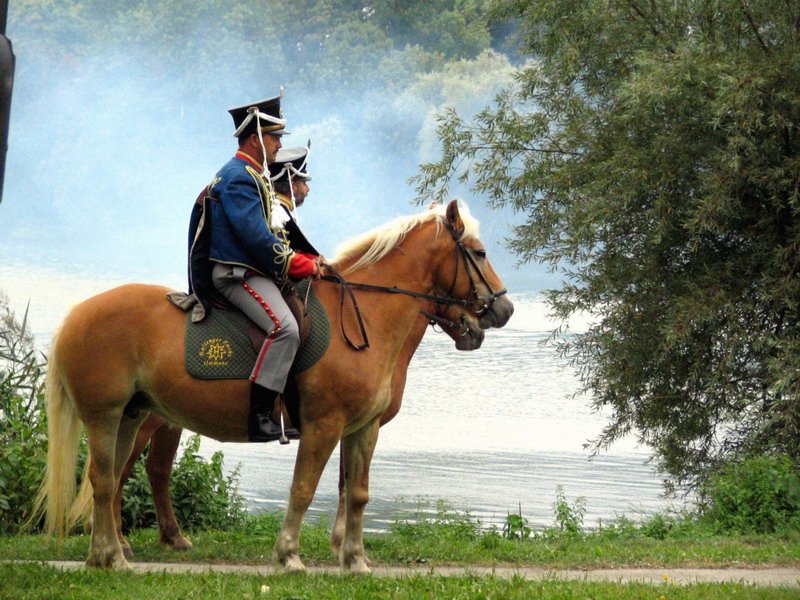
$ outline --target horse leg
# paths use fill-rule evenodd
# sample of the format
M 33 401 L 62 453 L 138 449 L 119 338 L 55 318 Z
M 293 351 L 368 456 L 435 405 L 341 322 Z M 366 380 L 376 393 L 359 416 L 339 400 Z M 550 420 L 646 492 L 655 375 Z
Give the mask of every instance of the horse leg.
M 124 486 L 129 478 L 135 464 L 138 459 L 141 455 L 156 430 L 165 423 L 164 419 L 154 413 L 150 413 L 146 418 L 137 432 L 134 444 L 128 460 L 123 468 L 121 472 L 116 494 L 114 499 L 115 519 L 117 527 L 117 534 L 123 549 L 124 554 L 127 560 L 134 555 L 129 543 L 122 532 L 122 520 L 121 516 L 122 508 L 122 499 Z
M 152 437 L 151 448 L 147 459 L 146 468 L 153 494 L 160 534 L 160 543 L 175 550 L 187 550 L 193 548 L 190 540 L 182 535 L 173 508 L 170 495 L 169 486 L 174 460 L 179 446 L 182 429 L 164 421 L 163 425 L 156 430 Z
M 338 492 L 338 500 L 337 511 L 331 534 L 331 549 L 334 555 L 340 557 L 341 548 L 344 537 L 345 529 L 345 491 L 344 474 L 343 453 L 341 443 L 340 445 L 340 458 L 339 469 Z
M 342 568 L 354 573 L 365 574 L 370 572 L 363 542 L 363 512 L 369 498 L 369 468 L 377 440 L 380 423 L 377 418 L 359 430 L 342 439 L 345 483 L 345 532 L 340 554 L 340 563 Z
M 86 423 L 91 458 L 89 475 L 93 490 L 93 499 L 94 503 L 89 557 L 86 562 L 87 566 L 106 567 L 122 570 L 131 568 L 125 558 L 117 532 L 117 527 L 113 502 L 118 488 L 118 476 L 131 453 L 135 435 L 145 416 L 134 418 L 121 417 L 111 414 L 100 420 L 92 420 Z
M 322 472 L 341 435 L 341 427 L 329 427 L 309 425 L 304 428 L 299 445 L 286 515 L 274 549 L 274 561 L 289 571 L 304 571 L 305 567 L 299 557 L 299 547 L 300 529 L 303 517 L 313 499 Z

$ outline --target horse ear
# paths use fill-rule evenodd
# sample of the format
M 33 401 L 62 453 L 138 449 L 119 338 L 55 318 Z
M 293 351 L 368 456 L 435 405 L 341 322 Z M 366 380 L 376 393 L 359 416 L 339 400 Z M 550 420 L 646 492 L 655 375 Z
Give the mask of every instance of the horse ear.
M 448 222 L 453 228 L 456 233 L 460 235 L 463 234 L 465 227 L 462 219 L 459 213 L 458 204 L 457 200 L 452 200 L 448 205 L 446 212 L 446 217 Z

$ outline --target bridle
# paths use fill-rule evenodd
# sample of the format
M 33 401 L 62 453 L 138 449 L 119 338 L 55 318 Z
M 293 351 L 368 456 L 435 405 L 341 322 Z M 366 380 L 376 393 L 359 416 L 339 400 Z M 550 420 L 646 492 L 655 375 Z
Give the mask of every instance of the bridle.
M 411 296 L 431 302 L 442 308 L 453 306 L 461 306 L 471 309 L 479 317 L 490 310 L 496 299 L 508 292 L 506 288 L 494 291 L 477 263 L 461 239 L 464 230 L 459 231 L 443 218 L 442 223 L 451 235 L 455 245 L 456 260 L 453 280 L 449 291 L 443 296 L 422 293 L 393 286 L 382 286 L 348 281 L 328 263 L 322 265 L 330 274 L 321 275 L 320 279 L 337 283 L 341 290 L 341 307 L 343 311 L 346 296 L 351 300 L 357 319 L 363 343 L 358 345 L 351 341 L 344 328 L 344 320 L 341 319 L 342 334 L 353 350 L 361 351 L 369 347 L 368 337 L 354 293 L 354 289 Z M 457 324 L 437 312 L 433 313 L 424 310 L 419 312 L 433 323 L 457 330 L 462 337 L 469 332 L 464 315 Z M 462 261 L 470 283 L 470 299 L 455 298 L 452 293 L 457 283 L 460 265 Z M 485 296 L 478 295 L 476 277 L 490 293 Z

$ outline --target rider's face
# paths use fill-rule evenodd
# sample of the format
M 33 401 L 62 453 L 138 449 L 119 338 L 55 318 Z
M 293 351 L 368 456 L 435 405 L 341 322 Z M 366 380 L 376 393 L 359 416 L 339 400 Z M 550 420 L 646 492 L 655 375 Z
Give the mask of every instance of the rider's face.
M 310 187 L 304 179 L 297 178 L 292 181 L 294 200 L 296 206 L 301 206 L 308 195 L 310 191 Z
M 265 152 L 266 150 L 266 164 L 274 163 L 278 150 L 282 147 L 280 135 L 273 135 L 266 133 L 262 136 Z

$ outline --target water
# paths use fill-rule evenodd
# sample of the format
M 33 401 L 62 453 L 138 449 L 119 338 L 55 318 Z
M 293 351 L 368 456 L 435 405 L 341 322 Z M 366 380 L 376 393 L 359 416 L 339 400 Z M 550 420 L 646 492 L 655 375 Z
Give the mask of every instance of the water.
M 457 352 L 448 336 L 428 331 L 411 364 L 400 415 L 381 429 L 370 475 L 370 498 L 364 526 L 369 530 L 385 529 L 401 512 L 435 508 L 436 500 L 443 499 L 459 512 L 467 511 L 486 526 L 502 526 L 507 514 L 520 512 L 534 525 L 552 525 L 556 486 L 561 485 L 570 504 L 580 495 L 586 498 L 585 525 L 592 527 L 624 514 L 635 519 L 664 509 L 669 505 L 662 497 L 661 480 L 648 463 L 649 452 L 627 439 L 593 459 L 583 445 L 599 434 L 607 418 L 589 409 L 587 398 L 573 398 L 578 381 L 551 346 L 541 346 L 556 325 L 547 319 L 545 303 L 533 293 L 515 296 L 516 313 L 504 329 L 488 331 L 483 348 L 471 353 Z M 285 510 L 297 446 L 224 444 L 203 438 L 201 453 L 207 456 L 222 449 L 228 470 L 240 464 L 240 489 L 252 510 Z M 334 454 L 323 475 L 309 514 L 333 519 L 337 502 L 338 452 Z M 575 320 L 570 327 L 579 331 L 586 324 Z
M 539 295 L 515 294 L 515 314 L 505 328 L 488 332 L 482 349 L 471 353 L 457 352 L 448 336 L 428 331 L 411 364 L 400 415 L 382 428 L 371 470 L 370 497 L 365 523 L 366 529 L 384 529 L 401 511 L 417 510 L 422 502 L 432 507 L 443 498 L 459 511 L 468 511 L 486 525 L 501 525 L 508 513 L 522 511 L 523 516 L 536 525 L 552 525 L 556 486 L 561 484 L 570 503 L 578 496 L 586 497 L 586 526 L 595 526 L 623 514 L 633 517 L 651 514 L 667 507 L 659 477 L 647 463 L 650 454 L 631 440 L 623 440 L 593 460 L 582 445 L 599 435 L 607 416 L 590 411 L 586 397 L 573 398 L 578 381 L 551 346 L 541 346 L 556 325 L 547 318 L 547 308 Z M 48 268 L 0 264 L 0 282 L 20 318 L 30 297 L 30 318 L 38 345 L 46 352 L 51 334 L 73 303 L 126 281 L 72 273 L 63 274 Z M 222 449 L 228 472 L 240 465 L 240 489 L 251 510 L 285 510 L 297 446 L 224 444 L 203 438 L 200 452 L 206 456 Z M 309 513 L 333 519 L 337 500 L 338 456 L 335 452 L 324 474 Z M 570 324 L 573 331 L 580 331 L 587 325 L 578 318 Z M 181 280 L 166 284 L 181 287 Z

